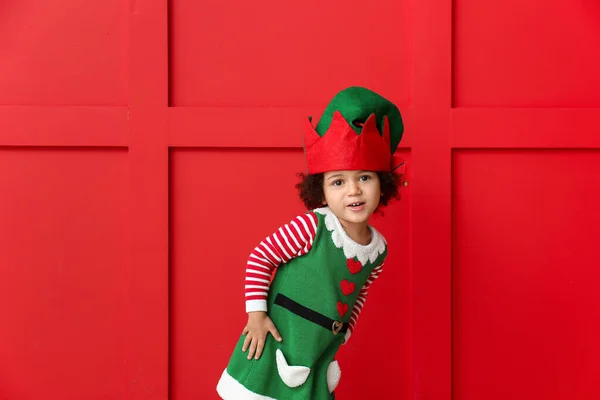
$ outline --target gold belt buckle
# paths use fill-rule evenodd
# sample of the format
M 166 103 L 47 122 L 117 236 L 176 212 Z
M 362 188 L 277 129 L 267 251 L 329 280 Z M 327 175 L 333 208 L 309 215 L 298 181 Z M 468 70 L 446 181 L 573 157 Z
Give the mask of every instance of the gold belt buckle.
M 343 327 L 343 323 L 338 321 L 334 321 L 332 325 L 332 331 L 334 335 L 336 335 L 340 332 Z

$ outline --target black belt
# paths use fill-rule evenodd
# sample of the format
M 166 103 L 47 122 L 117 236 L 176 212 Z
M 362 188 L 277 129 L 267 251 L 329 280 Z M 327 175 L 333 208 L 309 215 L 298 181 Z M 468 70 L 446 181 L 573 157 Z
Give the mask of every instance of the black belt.
M 280 293 L 278 293 L 275 298 L 275 304 L 283 307 L 295 314 L 324 328 L 331 331 L 335 335 L 346 332 L 348 328 L 348 323 L 343 323 L 340 321 L 336 321 L 326 316 L 308 308 L 300 304 Z

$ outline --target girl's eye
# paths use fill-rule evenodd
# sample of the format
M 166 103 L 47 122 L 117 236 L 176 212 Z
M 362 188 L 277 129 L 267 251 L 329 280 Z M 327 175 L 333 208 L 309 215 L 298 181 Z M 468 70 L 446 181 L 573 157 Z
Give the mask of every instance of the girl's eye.
M 368 175 L 364 175 L 359 178 L 362 181 L 366 181 L 372 178 Z
M 342 182 L 341 180 L 336 180 L 331 183 L 334 186 L 339 186 L 343 183 Z

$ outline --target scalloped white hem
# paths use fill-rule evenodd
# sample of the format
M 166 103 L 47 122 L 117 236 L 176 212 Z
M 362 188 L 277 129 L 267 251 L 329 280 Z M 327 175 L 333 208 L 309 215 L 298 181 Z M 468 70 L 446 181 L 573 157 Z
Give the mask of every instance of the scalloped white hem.
M 231 376 L 225 369 L 217 386 L 217 392 L 223 400 L 278 400 L 271 397 L 261 395 L 250 391 Z

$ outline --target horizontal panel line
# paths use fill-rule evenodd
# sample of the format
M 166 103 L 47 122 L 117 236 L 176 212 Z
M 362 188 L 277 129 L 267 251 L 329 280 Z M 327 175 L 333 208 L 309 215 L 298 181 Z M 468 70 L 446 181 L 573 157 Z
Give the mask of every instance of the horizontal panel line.
M 289 104 L 257 105 L 237 103 L 233 104 L 205 104 L 183 105 L 174 105 L 170 104 L 166 106 L 169 110 L 182 109 L 197 111 L 212 109 L 222 109 L 241 110 L 245 109 L 258 110 L 274 110 L 297 109 L 309 109 L 317 110 L 324 109 L 327 105 L 327 103 L 319 104 L 316 103 L 312 104 Z M 403 104 L 395 103 L 400 109 L 403 114 L 406 110 L 414 109 L 414 106 L 410 104 Z
M 600 147 L 600 109 L 553 109 L 549 108 L 545 109 L 453 109 L 451 113 L 451 148 L 596 148 Z
M 451 150 L 466 149 L 479 149 L 483 150 L 488 149 L 526 149 L 533 150 L 537 149 L 541 150 L 564 149 L 572 150 L 581 149 L 600 149 L 600 143 L 590 141 L 589 143 L 581 143 L 577 145 L 566 145 L 562 143 L 540 143 L 542 144 L 535 143 L 519 144 L 511 143 L 493 144 L 471 143 L 473 144 L 465 143 L 454 143 L 450 148 Z
M 102 146 L 100 145 L 96 146 L 78 145 L 48 145 L 50 146 L 42 145 L 0 145 L 0 150 L 20 150 L 47 151 L 58 150 L 81 151 L 127 151 L 130 149 L 125 146 Z
M 516 151 L 528 152 L 532 151 L 549 152 L 562 151 L 585 152 L 595 152 L 600 150 L 600 147 L 461 147 L 459 148 L 453 148 L 450 150 L 454 153 L 463 152 L 470 152 L 489 151 L 491 152 L 496 151 L 500 152 L 511 151 L 515 152 Z
M 9 107 L 34 108 L 127 108 L 129 104 L 96 104 L 92 103 L 82 104 L 57 103 L 51 104 L 22 104 L 14 103 L 12 104 L 0 104 L 0 108 Z
M 217 150 L 229 149 L 238 150 L 242 150 L 246 149 L 251 150 L 271 149 L 282 150 L 303 150 L 302 146 L 278 145 L 276 142 L 270 145 L 266 145 L 263 143 L 247 143 L 243 146 L 234 143 L 230 144 L 215 144 L 211 142 L 204 145 L 202 139 L 194 143 L 190 142 L 183 144 L 176 144 L 170 143 L 166 146 L 171 149 L 177 149 L 181 150 L 190 149 Z
M 529 107 L 525 106 L 517 106 L 513 107 L 509 106 L 500 106 L 452 106 L 451 109 L 454 110 L 465 111 L 472 110 L 476 111 L 481 110 L 525 110 L 523 111 L 540 110 L 545 111 L 550 110 L 557 111 L 564 110 L 569 111 L 586 110 L 596 112 L 600 112 L 600 107 L 593 106 L 587 107 L 575 107 L 553 106 L 533 106 Z
M 450 150 L 519 150 L 593 150 L 600 149 L 600 145 L 596 144 L 584 146 L 572 146 L 550 145 L 497 145 L 499 146 L 489 145 L 485 146 L 480 144 L 473 144 L 472 146 L 461 144 L 461 146 L 454 146 L 450 147 Z
M 205 145 L 198 143 L 199 144 L 177 145 L 166 145 L 169 149 L 186 151 L 184 150 L 200 150 L 207 151 L 205 150 L 227 151 L 231 150 L 236 151 L 246 151 L 275 150 L 279 151 L 296 150 L 294 151 L 303 150 L 303 146 L 282 146 L 272 145 L 268 146 L 262 145 L 254 145 L 240 146 L 235 144 L 218 146 L 212 145 Z M 405 151 L 409 151 L 412 149 L 408 147 L 399 146 L 397 152 Z
M 301 148 L 305 124 L 309 116 L 313 116 L 313 122 L 317 122 L 321 112 L 315 108 L 224 108 L 170 107 L 168 113 L 169 124 L 168 133 L 168 146 L 173 147 L 213 147 L 217 148 L 230 147 Z M 407 110 L 402 112 L 405 126 L 412 126 L 413 111 Z M 404 147 L 411 147 L 411 135 L 408 128 L 400 144 Z
M 129 109 L 125 107 L 90 107 L 86 106 L 70 107 L 57 106 L 53 107 L 17 106 L 0 106 L 0 146 L 63 146 L 124 147 L 128 146 L 129 118 Z

